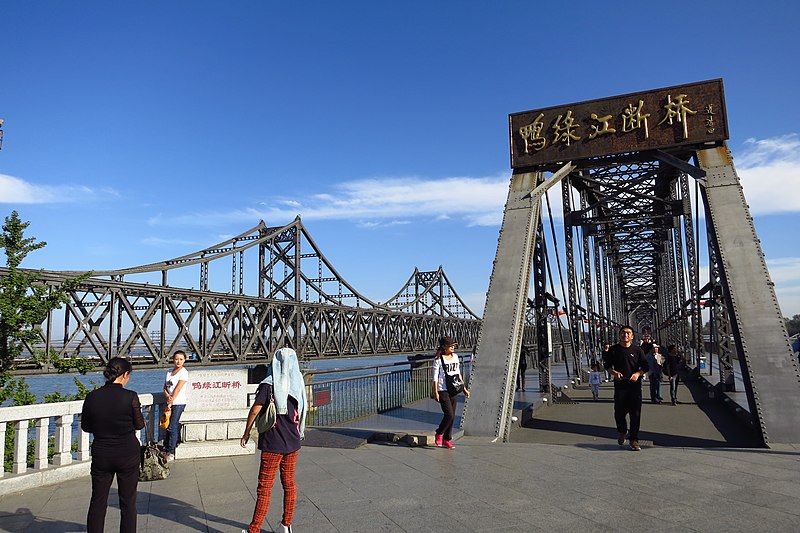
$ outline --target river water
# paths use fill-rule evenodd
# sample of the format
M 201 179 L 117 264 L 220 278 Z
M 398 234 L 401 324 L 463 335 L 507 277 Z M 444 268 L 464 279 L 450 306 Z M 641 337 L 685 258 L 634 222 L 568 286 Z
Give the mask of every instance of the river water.
M 95 372 L 86 375 L 74 374 L 63 374 L 32 376 L 26 376 L 25 379 L 31 391 L 37 398 L 37 403 L 41 403 L 45 394 L 59 392 L 65 395 L 72 395 L 78 392 L 73 378 L 76 378 L 90 389 L 104 385 L 104 380 L 102 372 Z M 406 362 L 408 358 L 404 355 L 392 356 L 366 357 L 359 358 L 311 361 L 307 362 L 307 367 L 314 370 L 330 370 L 339 369 L 345 373 L 329 375 L 332 379 L 361 374 L 374 373 L 374 370 L 360 370 L 346 371 L 351 368 L 375 365 L 388 365 L 398 362 Z M 151 369 L 133 370 L 127 388 L 140 393 L 156 393 L 162 390 L 165 377 L 168 369 Z M 206 367 L 186 365 L 190 372 L 194 369 L 215 369 L 248 368 L 254 364 Z

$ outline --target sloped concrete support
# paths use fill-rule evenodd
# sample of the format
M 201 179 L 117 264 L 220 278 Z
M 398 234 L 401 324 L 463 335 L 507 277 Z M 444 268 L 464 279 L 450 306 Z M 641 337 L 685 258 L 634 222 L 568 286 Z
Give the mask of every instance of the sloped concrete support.
M 697 151 L 700 167 L 707 172 L 704 190 L 710 227 L 718 248 L 728 308 L 751 412 L 764 444 L 779 443 L 783 444 L 800 443 L 800 412 L 796 400 L 800 395 L 800 370 L 791 348 L 782 315 L 743 191 L 727 146 Z
M 516 376 L 521 347 L 537 226 L 540 220 L 541 198 L 545 192 L 573 170 L 574 166 L 570 162 L 543 183 L 539 173 L 520 173 L 512 176 L 487 297 L 483 321 L 472 368 L 471 396 L 466 402 L 462 425 L 465 435 L 490 437 L 505 440 L 509 434 Z

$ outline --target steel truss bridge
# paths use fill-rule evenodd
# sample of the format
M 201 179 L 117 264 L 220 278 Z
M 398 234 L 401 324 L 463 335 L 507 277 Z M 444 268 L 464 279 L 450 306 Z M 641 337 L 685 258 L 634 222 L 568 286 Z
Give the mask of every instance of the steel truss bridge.
M 441 335 L 451 335 L 469 350 L 477 342 L 480 320 L 458 295 L 441 267 L 434 271 L 415 270 L 400 290 L 389 300 L 380 304 L 359 293 L 331 266 L 298 217 L 288 225 L 268 228 L 263 221 L 249 230 L 226 241 L 191 254 L 160 262 L 121 270 L 96 271 L 68 293 L 69 303 L 51 314 L 41 326 L 41 344 L 27 347 L 26 358 L 17 362 L 17 369 L 36 368 L 47 371 L 32 355 L 45 352 L 59 356 L 88 358 L 101 367 L 109 358 L 122 355 L 141 367 L 166 365 L 172 353 L 180 348 L 201 364 L 229 364 L 265 361 L 280 347 L 293 346 L 303 358 L 330 358 L 414 353 L 434 350 Z M 77 277 L 81 272 L 40 271 L 42 282 L 60 287 L 66 279 Z M 175 282 L 196 279 L 197 287 L 181 288 L 171 285 Z
M 573 348 L 570 361 L 578 376 L 587 370 L 589 360 L 599 359 L 603 342 L 616 343 L 619 326 L 632 325 L 638 336 L 647 331 L 664 347 L 674 343 L 696 366 L 702 357 L 712 357 L 719 362 L 718 391 L 734 391 L 734 373 L 741 372 L 754 427 L 763 443 L 800 443 L 800 374 L 749 209 L 725 139 L 714 142 L 686 142 L 665 148 L 627 152 L 519 166 L 512 176 L 478 344 L 473 361 L 471 396 L 467 401 L 463 422 L 465 434 L 505 440 L 508 436 L 521 346 L 536 344 L 542 393 L 556 393 L 549 376 L 548 325 L 564 319 Z M 548 189 L 560 200 L 564 226 L 558 239 Z M 518 130 L 526 142 L 537 132 L 530 126 L 512 130 L 512 167 Z M 529 342 L 523 329 L 526 320 L 536 323 L 537 342 Z M 547 109 L 527 113 L 541 120 Z M 560 108 L 551 115 L 559 114 L 557 126 L 566 112 Z M 701 273 L 701 257 L 708 270 Z

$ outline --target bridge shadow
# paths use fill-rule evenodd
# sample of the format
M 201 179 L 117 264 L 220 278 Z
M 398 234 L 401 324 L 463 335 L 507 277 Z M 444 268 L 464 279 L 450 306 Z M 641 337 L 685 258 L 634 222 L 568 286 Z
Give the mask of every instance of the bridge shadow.
M 69 533 L 81 531 L 85 531 L 86 527 L 85 523 L 79 523 L 66 521 L 56 520 L 34 516 L 29 508 L 21 507 L 13 512 L 4 512 L 0 513 L 0 530 L 7 531 L 43 532 L 62 533 Z
M 137 500 L 138 529 L 153 530 L 152 526 L 145 528 L 145 523 L 156 517 L 168 522 L 172 522 L 181 530 L 187 529 L 212 533 L 218 533 L 241 530 L 243 523 L 211 514 L 188 503 L 165 495 L 152 493 L 140 484 Z M 24 531 L 28 533 L 40 532 L 55 533 L 70 533 L 86 531 L 85 519 L 79 522 L 50 519 L 34 515 L 29 508 L 19 507 L 15 512 L 0 512 L 0 531 Z M 119 503 L 117 490 L 113 487 L 109 495 L 106 523 L 112 531 L 118 530 L 119 520 Z M 88 508 L 88 495 L 87 491 L 85 505 L 78 512 L 85 513 Z
M 754 432 L 718 400 L 710 399 L 704 386 L 695 380 L 681 383 L 679 397 L 686 399 L 687 389 L 692 398 L 674 407 L 668 403 L 654 404 L 647 399 L 643 403 L 640 442 L 656 446 L 708 448 L 715 447 L 760 448 L 760 443 Z M 601 390 L 601 398 L 597 401 L 592 400 L 588 387 L 573 388 L 567 392 L 574 403 L 555 404 L 537 409 L 533 417 L 512 433 L 511 438 L 512 442 L 534 442 L 598 447 L 602 449 L 617 449 L 617 434 L 613 417 L 613 385 L 605 383 Z M 662 394 L 670 395 L 666 383 L 662 388 Z M 645 383 L 645 398 L 648 391 Z
M 144 491 L 140 488 L 137 500 L 137 510 L 139 523 L 139 529 L 143 529 L 141 523 L 145 518 L 150 520 L 154 517 L 174 523 L 182 529 L 187 529 L 212 533 L 221 533 L 233 530 L 238 531 L 247 525 L 242 521 L 235 521 L 209 513 L 190 504 L 185 501 L 149 491 Z M 214 524 L 221 524 L 222 528 L 214 527 Z M 109 503 L 109 509 L 113 506 L 110 498 Z M 118 501 L 114 507 L 118 508 Z M 117 526 L 115 522 L 111 526 Z M 148 526 L 148 530 L 154 529 Z

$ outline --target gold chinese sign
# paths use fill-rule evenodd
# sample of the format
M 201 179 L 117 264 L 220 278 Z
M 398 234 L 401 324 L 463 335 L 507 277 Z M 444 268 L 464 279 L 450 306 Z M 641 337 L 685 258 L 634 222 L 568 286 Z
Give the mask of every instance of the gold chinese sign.
M 729 138 L 722 79 L 713 80 L 555 107 L 517 113 L 509 115 L 512 168 L 524 168 L 615 154 L 660 149 L 677 146 L 720 142 Z

